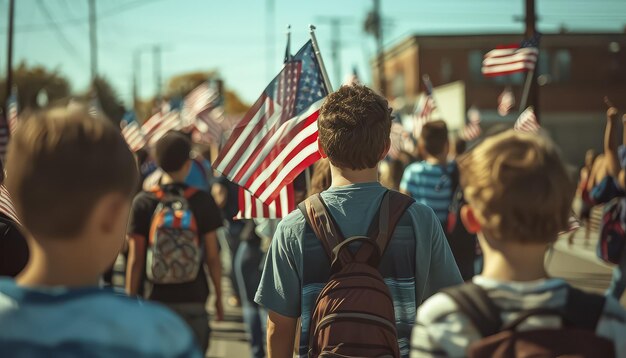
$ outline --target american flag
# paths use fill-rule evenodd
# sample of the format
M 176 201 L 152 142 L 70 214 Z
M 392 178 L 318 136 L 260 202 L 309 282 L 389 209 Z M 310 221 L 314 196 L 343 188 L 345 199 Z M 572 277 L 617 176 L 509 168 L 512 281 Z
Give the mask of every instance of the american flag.
M 437 108 L 434 100 L 433 93 L 433 87 L 428 75 L 424 75 L 423 80 L 426 89 L 426 93 L 419 102 L 415 112 L 414 137 L 420 137 L 422 127 L 428 122 L 432 120 L 433 111 Z
M 470 123 L 466 124 L 462 131 L 460 135 L 460 138 L 466 141 L 472 141 L 476 139 L 481 135 L 482 131 L 479 123 L 477 122 L 468 122 Z
M 515 98 L 513 93 L 510 87 L 506 87 L 503 91 L 498 97 L 498 104 L 497 111 L 500 116 L 506 116 L 513 108 L 515 104 Z
M 7 120 L 11 135 L 15 132 L 18 124 L 18 114 L 19 108 L 18 103 L 17 90 L 13 89 L 10 95 L 7 100 Z
M 135 152 L 143 148 L 147 143 L 145 136 L 142 129 L 139 125 L 136 119 L 135 111 L 128 111 L 125 115 L 120 125 L 122 130 L 121 132 L 129 147 L 133 152 Z
M 541 127 L 540 126 L 535 115 L 534 111 L 532 107 L 529 107 L 521 113 L 516 122 L 514 126 L 514 130 L 524 132 L 533 133 L 537 133 Z
M 251 193 L 240 187 L 239 190 L 239 210 L 234 219 L 257 219 L 261 218 L 274 219 L 279 219 L 284 217 L 295 209 L 294 189 L 292 183 L 289 183 L 280 190 L 279 196 L 268 205 L 256 198 Z
M 20 221 L 16 212 L 10 195 L 4 184 L 0 184 L 0 212 L 19 225 L 21 225 Z
M 308 41 L 295 56 L 289 58 L 282 70 L 267 87 L 256 102 L 239 123 L 220 152 L 213 167 L 233 182 L 245 188 L 264 203 L 269 204 L 279 195 L 281 189 L 305 169 L 321 157 L 318 151 L 317 117 L 324 98 L 328 93 L 323 81 L 320 67 L 317 61 L 311 41 Z
M 482 73 L 488 77 L 500 76 L 517 72 L 522 72 L 534 69 L 536 64 L 539 52 L 538 48 L 540 35 L 536 33 L 532 38 L 523 40 L 520 44 L 502 45 L 493 50 L 489 51 L 484 57 L 482 65 Z
M 151 117 L 143 123 L 142 127 L 141 127 L 145 135 L 148 145 L 153 145 L 170 130 L 179 130 L 182 126 L 179 109 L 172 109 L 169 103 L 161 105 L 161 111 L 157 112 Z
M 211 87 L 208 82 L 203 82 L 188 94 L 184 99 L 181 112 L 182 123 L 183 127 L 189 127 L 194 125 L 199 114 L 212 109 L 217 106 L 219 99 L 219 95 L 218 91 Z

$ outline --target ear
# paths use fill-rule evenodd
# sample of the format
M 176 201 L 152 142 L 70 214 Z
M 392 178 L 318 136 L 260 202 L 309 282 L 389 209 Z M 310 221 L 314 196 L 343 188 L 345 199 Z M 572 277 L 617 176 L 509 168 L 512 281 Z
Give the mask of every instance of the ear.
M 475 234 L 481 231 L 481 226 L 472 209 L 469 205 L 464 205 L 461 209 L 460 214 L 463 224 L 467 231 L 472 234 Z
M 391 144 L 391 140 L 390 140 L 388 141 L 387 141 L 385 149 L 383 151 L 380 156 L 379 161 L 382 161 L 387 155 L 390 149 Z
M 318 136 L 317 142 L 318 146 L 318 151 L 320 154 L 322 158 L 326 159 L 327 157 L 327 156 L 322 147 Z
M 119 193 L 110 193 L 101 197 L 94 209 L 93 212 L 94 227 L 98 229 L 101 233 L 110 234 L 114 232 L 120 226 L 120 220 L 124 220 L 128 217 L 128 213 L 130 205 L 129 199 L 125 196 Z

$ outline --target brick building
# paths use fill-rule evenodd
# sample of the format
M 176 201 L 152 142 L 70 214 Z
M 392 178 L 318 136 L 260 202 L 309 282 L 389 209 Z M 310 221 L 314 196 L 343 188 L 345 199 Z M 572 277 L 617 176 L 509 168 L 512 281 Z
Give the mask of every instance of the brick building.
M 580 164 L 586 148 L 601 149 L 605 107 L 602 100 L 603 96 L 608 95 L 620 109 L 626 110 L 626 33 L 559 33 L 542 35 L 537 67 L 539 90 L 539 108 L 542 125 L 561 146 L 570 162 Z M 465 103 L 468 108 L 473 105 L 480 109 L 484 128 L 498 123 L 512 123 L 517 115 L 517 111 L 505 117 L 498 116 L 496 109 L 498 95 L 509 85 L 513 91 L 518 106 L 521 100 L 525 74 L 521 73 L 493 78 L 485 78 L 481 72 L 481 65 L 484 54 L 498 45 L 521 42 L 523 36 L 509 34 L 495 35 L 446 35 L 412 36 L 388 49 L 385 54 L 385 69 L 387 96 L 391 99 L 401 98 L 403 103 L 413 103 L 424 89 L 421 76 L 428 73 L 435 87 L 458 80 L 465 83 Z M 377 83 L 375 62 L 373 63 L 374 83 Z

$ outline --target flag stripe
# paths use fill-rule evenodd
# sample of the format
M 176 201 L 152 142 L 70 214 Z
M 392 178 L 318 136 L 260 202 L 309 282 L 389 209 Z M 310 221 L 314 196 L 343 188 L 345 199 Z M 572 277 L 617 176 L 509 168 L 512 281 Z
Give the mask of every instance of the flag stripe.
M 261 218 L 274 219 L 281 219 L 295 209 L 294 194 L 293 184 L 288 184 L 282 188 L 277 198 L 268 205 L 266 205 L 261 201 L 253 197 L 253 195 L 241 187 L 239 189 L 239 209 L 235 219 L 257 219 Z

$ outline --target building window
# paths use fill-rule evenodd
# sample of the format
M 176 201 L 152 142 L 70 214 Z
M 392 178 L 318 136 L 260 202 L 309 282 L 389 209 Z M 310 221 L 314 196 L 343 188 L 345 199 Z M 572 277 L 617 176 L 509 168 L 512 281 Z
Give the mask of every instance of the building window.
M 404 72 L 397 72 L 393 79 L 392 84 L 392 94 L 393 98 L 404 97 L 405 93 L 405 77 L 403 73 Z
M 554 54 L 554 58 L 552 72 L 552 77 L 553 81 L 559 83 L 566 82 L 570 79 L 571 69 L 571 55 L 569 50 L 559 50 Z
M 483 55 L 483 51 L 479 50 L 472 50 L 468 56 L 468 60 L 469 70 L 472 82 L 477 83 L 481 83 L 485 82 L 485 77 L 483 76 L 481 68 L 482 68 Z
M 444 57 L 441 61 L 441 73 L 442 83 L 448 83 L 451 81 L 452 75 L 452 64 L 449 58 L 448 57 Z

